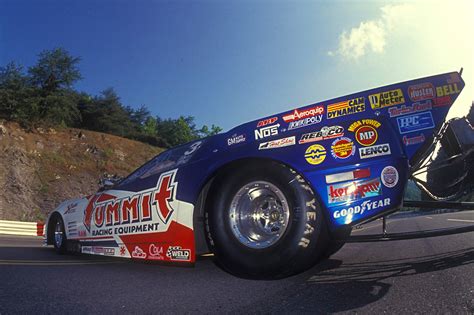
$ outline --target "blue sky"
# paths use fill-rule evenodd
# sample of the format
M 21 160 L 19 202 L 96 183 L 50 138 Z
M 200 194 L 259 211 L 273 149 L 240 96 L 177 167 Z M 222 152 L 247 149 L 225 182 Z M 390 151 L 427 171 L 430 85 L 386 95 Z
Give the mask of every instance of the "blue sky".
M 146 0 L 134 1 L 47 1 L 0 0 L 0 66 L 13 60 L 26 66 L 34 64 L 40 51 L 64 46 L 72 55 L 82 57 L 80 68 L 84 78 L 75 88 L 94 94 L 108 87 L 115 87 L 124 104 L 136 107 L 144 104 L 156 115 L 163 117 L 195 116 L 198 124 L 217 124 L 226 130 L 247 121 L 307 104 L 382 85 L 437 73 L 458 70 L 462 65 L 467 86 L 457 107 L 462 111 L 474 98 L 473 85 L 474 27 L 472 16 L 474 7 L 471 1 L 438 2 L 432 1 L 401 2 L 369 1 L 153 1 Z

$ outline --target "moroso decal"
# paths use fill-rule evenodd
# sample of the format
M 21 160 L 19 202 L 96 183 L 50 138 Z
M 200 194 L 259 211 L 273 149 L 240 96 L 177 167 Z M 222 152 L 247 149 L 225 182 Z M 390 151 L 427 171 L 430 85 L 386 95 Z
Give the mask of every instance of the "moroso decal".
M 382 108 L 401 104 L 405 103 L 405 99 L 403 95 L 403 93 L 401 89 L 394 89 L 396 90 L 392 90 L 375 94 L 369 95 L 369 101 L 373 110 Z
M 336 118 L 342 116 L 358 113 L 365 111 L 365 97 L 359 97 L 341 102 L 328 105 L 327 110 L 327 118 L 330 119 Z
M 322 130 L 304 134 L 302 135 L 300 141 L 299 139 L 299 144 L 303 144 L 308 143 L 329 139 L 340 137 L 344 135 L 344 128 L 340 126 L 325 126 L 320 129 Z
M 174 210 L 170 203 L 175 200 L 176 192 L 178 183 L 175 180 L 177 169 L 161 174 L 155 188 L 148 190 L 142 191 L 130 196 L 120 198 L 107 194 L 97 195 L 90 199 L 89 203 L 85 210 L 84 220 L 83 223 L 90 233 L 92 224 L 96 228 L 106 227 L 99 230 L 94 229 L 94 235 L 105 235 L 112 234 L 112 230 L 111 226 L 122 226 L 115 229 L 115 233 L 127 233 L 142 232 L 156 230 L 159 224 L 157 222 L 138 226 L 122 227 L 124 225 L 129 225 L 133 223 L 147 222 L 153 220 L 154 213 L 159 217 L 163 224 L 167 224 Z
M 331 149 L 331 153 L 334 158 L 339 159 L 346 159 L 354 155 L 355 153 L 355 148 L 354 144 L 351 139 L 350 139 L 346 137 L 342 137 L 337 139 L 336 139 L 332 142 Z
M 353 201 L 365 198 L 375 197 L 382 194 L 381 187 L 381 182 L 379 178 L 357 181 L 347 183 L 335 184 L 327 186 L 328 200 L 329 204 L 345 202 L 349 201 Z
M 432 99 L 435 98 L 435 91 L 434 86 L 430 83 L 420 83 L 422 84 L 418 84 L 410 86 L 409 86 L 408 90 L 408 94 L 411 100 L 415 102 Z
M 318 144 L 315 144 L 308 147 L 305 152 L 305 158 L 308 163 L 313 165 L 317 165 L 322 163 L 325 160 L 326 156 L 326 150 L 323 146 Z

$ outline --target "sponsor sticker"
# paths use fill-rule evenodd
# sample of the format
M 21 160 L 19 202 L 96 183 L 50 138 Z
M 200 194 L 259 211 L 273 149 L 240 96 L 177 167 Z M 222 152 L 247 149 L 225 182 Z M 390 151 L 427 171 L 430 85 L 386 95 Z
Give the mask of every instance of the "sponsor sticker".
M 326 150 L 323 146 L 318 144 L 315 144 L 310 146 L 306 149 L 305 156 L 306 161 L 310 164 L 315 165 L 321 164 L 325 159 L 326 157 Z
M 125 246 L 120 246 L 119 252 L 120 256 L 125 256 L 127 251 Z
M 268 142 L 262 143 L 259 144 L 259 150 L 263 150 L 270 149 L 285 147 L 295 145 L 296 141 L 295 136 L 291 136 L 293 137 L 290 137 L 274 140 Z
M 380 156 L 389 155 L 391 154 L 390 146 L 387 142 L 386 144 L 374 145 L 375 146 L 365 147 L 359 148 L 359 154 L 361 159 L 371 158 Z
M 170 260 L 181 261 L 189 261 L 191 256 L 191 251 L 188 249 L 182 249 L 181 246 L 170 246 L 167 251 L 166 255 Z
M 414 137 L 403 136 L 403 142 L 405 146 L 413 145 L 421 143 L 425 141 L 425 137 L 424 134 L 419 134 L 421 135 L 413 136 Z
M 323 115 L 317 115 L 315 116 L 306 118 L 301 120 L 295 121 L 290 122 L 288 126 L 288 130 L 291 130 L 309 126 L 312 125 L 317 124 L 321 122 L 323 118 Z
M 262 120 L 257 123 L 257 128 L 263 127 L 267 125 L 269 125 L 275 123 L 278 119 L 278 117 L 272 117 L 270 118 L 269 118 Z
M 434 123 L 433 118 L 431 112 L 427 111 L 429 112 L 425 112 L 399 117 L 396 118 L 400 134 L 403 134 L 417 131 L 422 130 L 434 128 Z
M 139 246 L 135 246 L 135 249 L 132 251 L 131 256 L 134 258 L 142 259 L 146 259 L 147 255 Z
M 274 125 L 268 126 L 255 130 L 255 139 L 257 140 L 272 136 L 277 135 L 278 135 L 278 129 L 280 125 L 281 124 L 278 124 Z
M 81 252 L 87 254 L 92 254 L 93 252 L 92 246 L 81 246 Z
M 436 87 L 436 96 L 438 97 L 442 97 L 450 95 L 459 94 L 460 92 L 459 87 L 458 89 L 457 83 L 451 83 L 453 84 L 449 84 L 441 86 Z
M 372 119 L 364 119 L 356 121 L 349 126 L 348 130 L 356 133 L 355 134 L 356 141 L 360 144 L 364 146 L 369 146 L 375 144 L 378 138 L 378 134 L 376 129 L 380 127 L 381 123 L 376 120 Z
M 400 89 L 396 89 L 388 91 L 369 95 L 369 101 L 373 110 L 382 108 L 401 104 L 405 103 L 405 101 L 402 90 Z
M 399 107 L 392 107 L 388 109 L 389 116 L 392 117 L 396 117 L 404 115 L 411 114 L 428 110 L 432 110 L 432 104 L 431 100 L 425 100 L 427 101 L 414 103 L 411 105 L 405 106 L 407 105 L 402 105 Z
M 380 178 L 374 178 L 376 179 L 371 179 L 351 182 L 347 183 L 335 184 L 327 186 L 328 200 L 330 204 L 357 200 L 365 198 L 375 197 L 382 194 Z
M 328 105 L 327 110 L 327 118 L 330 119 L 362 112 L 366 111 L 365 110 L 365 97 L 356 98 L 337 103 Z
M 241 135 L 235 134 L 233 134 L 229 139 L 228 137 L 227 142 L 228 146 L 229 146 L 245 142 L 246 140 L 246 138 L 244 134 L 239 134 Z
M 331 147 L 331 153 L 334 158 L 339 159 L 346 159 L 355 154 L 355 148 L 354 144 L 351 139 L 350 139 L 346 137 L 342 137 L 333 141 Z
M 288 123 L 291 122 L 304 119 L 305 118 L 313 117 L 317 115 L 321 115 L 324 114 L 324 107 L 322 106 L 316 106 L 311 108 L 300 110 L 296 109 L 290 114 L 285 115 L 283 116 L 283 120 Z
M 163 254 L 164 253 L 163 248 L 162 246 L 157 246 L 154 244 L 150 244 L 149 247 L 149 253 L 148 257 L 149 259 L 158 260 L 164 260 L 165 258 Z
M 383 185 L 389 188 L 392 188 L 396 186 L 398 182 L 399 178 L 399 176 L 398 172 L 396 168 L 392 166 L 387 166 L 382 170 L 381 174 L 381 178 Z
M 435 98 L 435 90 L 434 86 L 430 83 L 420 83 L 422 84 L 418 84 L 410 86 L 409 86 L 408 90 L 408 94 L 411 100 L 415 102 L 432 99 Z
M 299 144 L 302 144 L 314 142 L 341 137 L 344 135 L 344 128 L 340 126 L 324 126 L 318 131 L 307 133 L 302 135 L 299 141 Z
M 362 214 L 366 211 L 370 211 L 379 209 L 380 208 L 390 206 L 391 202 L 391 198 L 386 198 L 382 200 L 374 200 L 376 201 L 368 200 L 364 201 L 359 205 L 358 205 L 351 207 L 345 208 L 341 210 L 334 211 L 333 216 L 333 217 L 337 219 L 338 218 L 345 217 L 349 215 Z

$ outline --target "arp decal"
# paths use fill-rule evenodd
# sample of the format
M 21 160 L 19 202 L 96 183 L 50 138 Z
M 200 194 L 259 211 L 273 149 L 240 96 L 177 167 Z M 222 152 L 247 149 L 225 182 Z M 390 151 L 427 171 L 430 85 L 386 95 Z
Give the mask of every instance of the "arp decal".
M 417 101 L 427 100 L 435 98 L 435 89 L 433 85 L 431 83 L 427 82 L 428 83 L 423 83 L 409 86 L 408 90 L 408 94 L 410 98 L 413 102 L 419 102 Z
M 246 141 L 246 138 L 244 134 L 239 134 L 241 135 L 235 134 L 234 134 L 229 138 L 227 140 L 227 145 L 230 146 L 237 144 L 242 143 Z
M 365 111 L 365 97 L 360 97 L 352 99 L 341 102 L 328 105 L 327 110 L 327 119 L 331 119 L 347 115 L 363 112 Z
M 399 128 L 400 134 L 403 134 L 423 130 L 427 129 L 431 129 L 435 127 L 433 119 L 431 112 L 423 112 L 421 113 L 399 117 L 397 119 L 397 123 Z
M 277 135 L 278 135 L 278 129 L 280 125 L 281 124 L 277 124 L 275 125 L 267 126 L 256 130 L 254 131 L 255 133 L 255 138 L 256 140 L 272 136 Z
M 411 114 L 428 110 L 432 110 L 432 104 L 431 100 L 427 100 L 424 102 L 420 102 L 414 103 L 411 105 L 401 105 L 401 107 L 392 107 L 388 109 L 389 116 L 392 117 L 396 117 L 404 115 Z
M 257 128 L 263 127 L 268 125 L 272 124 L 278 120 L 278 117 L 273 117 L 269 118 L 262 120 L 257 123 Z
M 416 136 L 410 137 L 409 137 L 405 135 L 402 139 L 405 146 L 413 145 L 421 143 L 425 141 L 425 137 L 424 134 L 421 134 Z
M 356 181 L 346 183 L 334 184 L 327 186 L 328 200 L 329 204 L 339 203 L 358 200 L 360 199 L 374 197 L 378 196 L 382 194 L 380 178 L 371 179 Z
M 399 178 L 399 176 L 398 172 L 396 168 L 392 166 L 385 166 L 381 173 L 381 178 L 382 182 L 385 187 L 392 188 L 396 186 L 398 182 Z
M 360 144 L 364 146 L 369 146 L 374 145 L 378 138 L 378 134 L 377 130 L 382 124 L 376 120 L 372 119 L 364 119 L 356 121 L 349 126 L 348 130 L 355 133 L 356 141 Z
M 314 142 L 341 137 L 344 135 L 344 128 L 340 126 L 324 126 L 318 131 L 307 133 L 302 135 L 299 141 L 299 144 L 302 144 Z
M 378 209 L 378 208 L 390 206 L 391 202 L 391 198 L 384 198 L 386 199 L 373 201 L 371 200 L 364 201 L 359 205 L 354 206 L 346 208 L 345 208 L 341 210 L 334 211 L 333 216 L 333 217 L 337 219 L 338 218 L 345 217 L 349 215 L 362 214 L 366 211 L 369 211 Z
M 373 110 L 382 108 L 401 104 L 405 103 L 405 99 L 403 95 L 403 93 L 401 89 L 396 89 L 388 91 L 369 95 L 369 101 Z
M 350 139 L 346 137 L 342 137 L 337 139 L 336 139 L 332 142 L 331 147 L 331 154 L 334 158 L 339 159 L 346 159 L 354 155 L 355 153 L 355 148 L 354 144 L 351 139 Z
M 182 249 L 181 246 L 170 246 L 167 251 L 166 255 L 170 260 L 179 261 L 189 261 L 191 256 L 190 254 L 190 250 L 188 249 Z
M 156 231 L 160 223 L 152 218 L 157 214 L 163 224 L 167 224 L 174 211 L 170 203 L 175 200 L 177 185 L 178 184 L 175 180 L 177 169 L 161 174 L 157 182 L 157 186 L 152 189 L 143 191 L 126 197 L 120 198 L 107 194 L 98 195 L 90 200 L 86 210 L 94 209 L 85 213 L 93 218 L 84 216 L 84 225 L 90 233 L 92 226 L 92 235 L 97 236 L 117 234 Z M 143 222 L 149 223 L 139 224 Z
M 386 144 L 374 145 L 375 146 L 365 147 L 359 148 L 359 154 L 361 159 L 371 158 L 380 156 L 389 155 L 391 154 L 390 146 L 387 142 Z
M 265 150 L 269 149 L 280 148 L 295 145 L 296 141 L 295 136 L 291 136 L 293 137 L 290 137 L 274 140 L 268 142 L 262 143 L 259 144 L 259 150 Z
M 306 149 L 305 156 L 306 161 L 310 164 L 315 165 L 321 164 L 325 159 L 326 157 L 326 150 L 323 146 L 318 144 L 315 144 L 310 146 Z

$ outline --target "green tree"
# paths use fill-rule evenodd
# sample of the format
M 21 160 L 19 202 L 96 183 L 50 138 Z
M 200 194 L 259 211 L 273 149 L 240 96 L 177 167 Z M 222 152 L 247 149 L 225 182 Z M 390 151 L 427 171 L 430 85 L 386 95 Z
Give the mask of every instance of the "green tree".
M 74 83 L 82 78 L 81 74 L 78 68 L 78 64 L 80 61 L 80 57 L 74 57 L 68 52 L 62 48 L 56 48 L 52 50 L 45 50 L 40 53 L 38 57 L 39 57 L 37 64 L 28 70 L 32 84 L 40 87 L 44 92 L 49 93 L 54 92 L 62 88 L 71 88 Z

